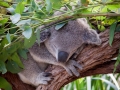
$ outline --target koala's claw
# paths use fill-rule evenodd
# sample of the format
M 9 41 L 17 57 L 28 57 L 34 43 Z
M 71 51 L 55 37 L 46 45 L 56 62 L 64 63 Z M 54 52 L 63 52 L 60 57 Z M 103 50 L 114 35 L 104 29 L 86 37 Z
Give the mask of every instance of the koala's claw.
M 66 64 L 64 68 L 65 68 L 68 73 L 72 76 L 72 75 L 79 76 L 79 72 L 77 71 L 75 67 L 79 68 L 81 71 L 82 67 L 82 66 L 75 61 L 73 60 L 69 60 Z
M 52 80 L 52 78 L 51 73 L 44 72 L 40 73 L 37 77 L 35 83 L 37 87 L 39 84 L 46 84 L 44 85 L 48 84 L 48 82 Z
M 53 74 L 45 72 L 44 74 L 43 72 L 43 76 L 48 77 L 52 75 Z

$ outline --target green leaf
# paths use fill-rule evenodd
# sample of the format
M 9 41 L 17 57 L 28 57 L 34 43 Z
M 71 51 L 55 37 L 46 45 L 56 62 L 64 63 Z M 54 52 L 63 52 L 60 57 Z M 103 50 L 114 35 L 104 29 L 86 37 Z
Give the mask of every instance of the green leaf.
M 37 42 L 40 46 L 40 30 L 38 29 L 36 33 L 37 41 Z
M 46 9 L 49 13 L 52 9 L 52 5 L 50 0 L 45 0 L 46 2 L 46 6 L 47 4 Z
M 37 11 L 38 10 L 37 6 L 35 2 L 35 0 L 32 0 L 31 3 L 31 11 Z
M 33 47 L 31 46 L 35 43 L 36 39 L 36 36 L 34 34 L 29 38 L 31 39 L 26 39 L 25 37 L 24 43 L 24 47 L 28 49 L 28 48 Z
M 120 26 L 119 24 L 116 28 L 115 32 L 120 32 Z
M 115 66 L 114 69 L 113 73 L 115 73 L 117 67 L 120 63 L 120 53 L 117 57 L 117 58 L 116 62 L 114 66 Z M 120 50 L 120 49 L 119 48 L 119 50 Z
M 2 74 L 5 74 L 7 72 L 5 64 L 1 59 L 0 61 L 0 72 L 1 70 Z
M 7 2 L 1 1 L 0 2 L 0 6 L 7 7 L 9 7 L 9 4 Z
M 44 12 L 40 11 L 36 11 L 34 15 L 34 17 L 42 19 L 46 18 L 46 14 Z
M 58 24 L 55 26 L 56 31 L 57 30 L 58 30 L 62 28 L 66 23 L 66 22 Z
M 14 53 L 11 57 L 11 59 L 17 63 L 21 68 L 24 68 L 24 66 L 19 57 L 17 53 Z
M 32 33 L 32 28 L 30 26 L 26 25 L 25 27 L 25 24 L 23 28 L 24 30 L 22 33 L 23 36 L 24 34 L 25 38 L 29 39 L 31 37 Z
M 52 4 L 52 7 L 56 9 L 59 9 L 62 5 L 61 0 L 50 0 Z
M 26 50 L 22 49 L 20 49 L 19 48 L 18 53 L 22 58 L 27 59 L 27 54 Z
M 15 25 L 20 26 L 26 24 L 30 25 L 31 19 L 26 19 L 28 20 L 22 20 L 20 21 Z
M 106 28 L 102 25 L 98 25 L 98 29 L 101 31 L 104 31 L 105 29 Z
M 0 55 L 0 60 L 5 61 L 7 60 L 8 56 L 9 56 L 7 52 L 1 52 Z
M 21 3 L 18 3 L 16 8 L 15 11 L 17 13 L 22 14 L 22 12 L 23 12 L 25 7 L 23 3 L 24 2 L 19 2 Z
M 116 28 L 117 22 L 115 22 L 110 26 L 109 39 L 109 43 L 111 47 L 112 45 L 113 40 L 114 36 L 114 33 Z
M 10 83 L 6 82 L 8 81 L 2 77 L 0 77 L 0 88 L 4 89 L 5 90 L 12 90 L 12 85 L 11 87 Z
M 4 25 L 8 20 L 8 18 L 2 18 L 4 19 L 0 20 L 0 24 Z
M 12 7 L 6 9 L 12 14 L 15 14 L 15 9 Z
M 11 43 L 11 40 L 10 35 L 11 34 L 7 33 L 6 37 L 9 43 Z
M 15 14 L 11 16 L 10 15 L 10 19 L 12 22 L 14 24 L 18 22 L 20 20 L 21 16 L 21 15 L 17 13 Z
M 7 69 L 7 70 L 11 72 L 12 73 L 19 73 L 21 70 L 22 72 L 22 70 L 15 61 L 9 60 L 8 61 L 6 65 Z

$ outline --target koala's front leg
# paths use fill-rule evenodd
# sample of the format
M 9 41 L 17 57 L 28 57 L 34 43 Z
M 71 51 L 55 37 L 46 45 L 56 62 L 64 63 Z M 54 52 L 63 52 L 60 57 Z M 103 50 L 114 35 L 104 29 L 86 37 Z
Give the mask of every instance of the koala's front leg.
M 67 61 L 69 62 L 64 63 L 60 63 L 60 66 L 64 67 L 65 69 L 68 73 L 68 74 L 72 76 L 72 75 L 79 76 L 80 75 L 76 68 L 80 69 L 81 70 L 82 70 L 82 66 L 78 63 L 76 62 L 78 61 L 72 60 Z
M 19 73 L 18 74 L 21 80 L 25 83 L 30 84 L 36 86 L 38 86 L 40 84 L 48 84 L 48 83 L 51 79 L 51 74 L 43 71 L 41 67 L 39 67 L 38 63 L 36 63 L 33 59 L 29 53 L 28 55 L 28 60 L 24 60 L 22 57 L 21 59 L 24 65 L 24 70 Z M 45 66 L 47 65 L 44 63 L 40 63 L 43 64 Z

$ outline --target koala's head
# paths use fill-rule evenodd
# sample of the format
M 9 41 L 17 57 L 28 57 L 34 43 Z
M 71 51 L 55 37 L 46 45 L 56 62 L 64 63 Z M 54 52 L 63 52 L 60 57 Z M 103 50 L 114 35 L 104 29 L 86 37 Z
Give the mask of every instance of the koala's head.
M 46 47 L 47 47 L 48 51 L 60 62 L 64 62 L 68 61 L 68 60 L 73 54 L 76 50 L 84 44 L 86 43 L 87 44 L 91 44 L 100 45 L 101 41 L 98 35 L 95 30 L 91 29 L 87 22 L 88 21 L 84 18 L 79 18 L 79 19 L 71 21 L 70 21 L 63 27 L 59 30 L 55 30 L 55 26 L 54 26 L 50 28 L 46 31 L 41 32 L 41 42 L 44 42 Z

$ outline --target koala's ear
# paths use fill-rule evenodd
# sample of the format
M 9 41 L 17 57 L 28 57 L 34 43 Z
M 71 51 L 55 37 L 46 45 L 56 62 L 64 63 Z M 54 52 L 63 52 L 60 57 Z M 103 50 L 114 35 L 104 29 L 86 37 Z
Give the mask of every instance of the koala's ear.
M 100 40 L 99 36 L 95 30 L 84 30 L 83 35 L 82 37 L 84 42 L 88 44 L 92 44 L 99 45 L 101 44 L 101 38 Z
M 52 34 L 48 31 L 42 31 L 40 34 L 40 43 L 41 43 L 45 42 L 50 36 Z
M 88 23 L 87 19 L 85 18 L 81 18 L 84 22 Z

